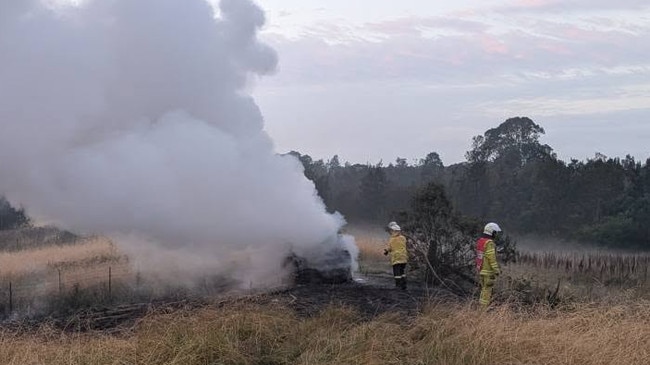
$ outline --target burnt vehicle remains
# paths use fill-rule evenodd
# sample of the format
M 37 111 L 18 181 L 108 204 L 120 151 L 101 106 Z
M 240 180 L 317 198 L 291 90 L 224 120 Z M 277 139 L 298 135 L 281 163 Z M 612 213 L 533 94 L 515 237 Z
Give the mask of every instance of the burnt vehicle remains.
M 313 284 L 340 284 L 352 281 L 352 274 L 355 260 L 350 248 L 346 246 L 344 237 L 339 236 L 335 244 L 324 245 L 324 249 L 319 250 L 315 252 L 302 253 L 292 252 L 285 261 L 285 268 L 291 269 L 291 279 L 294 285 Z

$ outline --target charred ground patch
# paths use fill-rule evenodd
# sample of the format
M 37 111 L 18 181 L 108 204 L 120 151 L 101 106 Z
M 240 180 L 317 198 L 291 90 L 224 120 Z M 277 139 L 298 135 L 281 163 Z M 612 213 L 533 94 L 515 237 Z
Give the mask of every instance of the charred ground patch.
M 300 285 L 284 291 L 261 296 L 253 299 L 256 303 L 265 304 L 279 304 L 292 309 L 300 316 L 312 316 L 317 315 L 326 308 L 332 306 L 339 306 L 350 307 L 359 313 L 365 318 L 370 319 L 385 313 L 392 312 L 415 317 L 432 300 L 441 301 L 439 300 L 450 301 L 455 299 L 451 294 L 440 291 L 427 290 L 420 286 L 405 291 L 393 288 L 388 285 L 383 285 L 375 283 L 360 283 L 352 281 L 344 284 L 332 285 Z
M 452 301 L 456 300 L 452 294 L 436 289 L 428 289 L 417 284 L 405 291 L 393 288 L 390 281 L 382 277 L 367 277 L 362 282 L 353 281 L 337 284 L 299 284 L 289 288 L 256 294 L 242 294 L 212 299 L 188 296 L 184 298 L 172 297 L 151 302 L 91 307 L 71 314 L 43 317 L 5 323 L 2 327 L 24 331 L 40 328 L 44 323 L 68 332 L 100 331 L 119 332 L 131 329 L 142 319 L 151 315 L 209 308 L 227 308 L 245 305 L 255 305 L 290 309 L 299 317 L 310 317 L 317 316 L 329 307 L 345 307 L 355 310 L 364 320 L 370 320 L 383 314 L 392 313 L 408 316 L 417 316 L 425 306 L 433 301 Z

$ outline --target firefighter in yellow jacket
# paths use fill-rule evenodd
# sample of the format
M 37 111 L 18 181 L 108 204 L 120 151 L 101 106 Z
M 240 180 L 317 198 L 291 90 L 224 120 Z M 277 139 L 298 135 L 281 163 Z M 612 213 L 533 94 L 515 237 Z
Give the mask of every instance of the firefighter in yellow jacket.
M 476 267 L 479 274 L 481 290 L 479 301 L 480 305 L 486 308 L 490 303 L 493 289 L 496 279 L 500 273 L 500 268 L 497 261 L 495 239 L 502 229 L 495 223 L 488 223 L 484 229 L 483 235 L 477 240 L 476 247 Z
M 401 229 L 396 222 L 390 222 L 388 225 L 388 229 L 391 235 L 387 245 L 384 251 L 384 255 L 390 255 L 391 265 L 392 265 L 395 282 L 396 287 L 406 290 L 406 279 L 405 270 L 408 259 L 406 244 L 406 238 L 401 233 Z

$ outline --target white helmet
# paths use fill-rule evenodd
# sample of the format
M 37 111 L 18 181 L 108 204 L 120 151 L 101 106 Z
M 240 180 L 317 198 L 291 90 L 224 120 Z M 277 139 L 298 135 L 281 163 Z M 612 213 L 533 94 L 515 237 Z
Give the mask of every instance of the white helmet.
M 494 237 L 495 232 L 500 232 L 502 231 L 498 224 L 491 222 L 487 224 L 484 229 L 484 234 L 489 235 Z
M 391 230 L 396 231 L 401 231 L 401 229 L 399 225 L 395 222 L 391 222 L 388 224 L 388 228 Z

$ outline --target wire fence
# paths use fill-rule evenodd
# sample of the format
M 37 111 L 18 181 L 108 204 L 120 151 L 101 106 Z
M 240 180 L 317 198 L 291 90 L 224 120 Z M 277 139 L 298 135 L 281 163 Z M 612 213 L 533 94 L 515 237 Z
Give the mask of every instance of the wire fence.
M 191 281 L 185 281 L 174 284 L 151 275 L 143 274 L 126 265 L 119 264 L 73 270 L 53 269 L 13 278 L 0 276 L 0 319 L 40 318 L 44 315 L 72 314 L 84 309 L 99 307 L 112 307 L 117 305 L 172 300 L 187 300 L 213 298 L 225 295 L 245 295 L 285 289 L 294 279 L 280 276 L 270 284 L 267 277 L 264 285 L 250 281 L 243 283 L 230 277 L 218 274 L 196 277 Z
M 122 267 L 105 266 L 94 268 L 88 268 L 81 271 L 49 270 L 15 278 L 0 278 L 0 314 L 6 318 L 17 315 L 30 315 L 43 312 L 44 309 L 49 309 L 58 302 L 71 303 L 84 297 L 95 300 L 99 303 L 110 301 L 116 295 L 123 295 L 125 286 L 132 290 L 138 287 L 141 279 L 139 274 L 126 270 Z
M 117 305 L 173 299 L 194 299 L 198 297 L 212 297 L 240 293 L 249 294 L 264 290 L 282 289 L 287 286 L 286 278 L 281 276 L 259 278 L 260 282 L 255 283 L 245 275 L 237 279 L 225 268 L 199 272 L 170 268 L 145 268 L 143 273 L 108 239 L 96 236 L 81 237 L 52 227 L 32 227 L 0 232 L 0 321 L 10 319 L 39 318 L 45 315 L 69 314 L 92 307 L 111 307 Z

